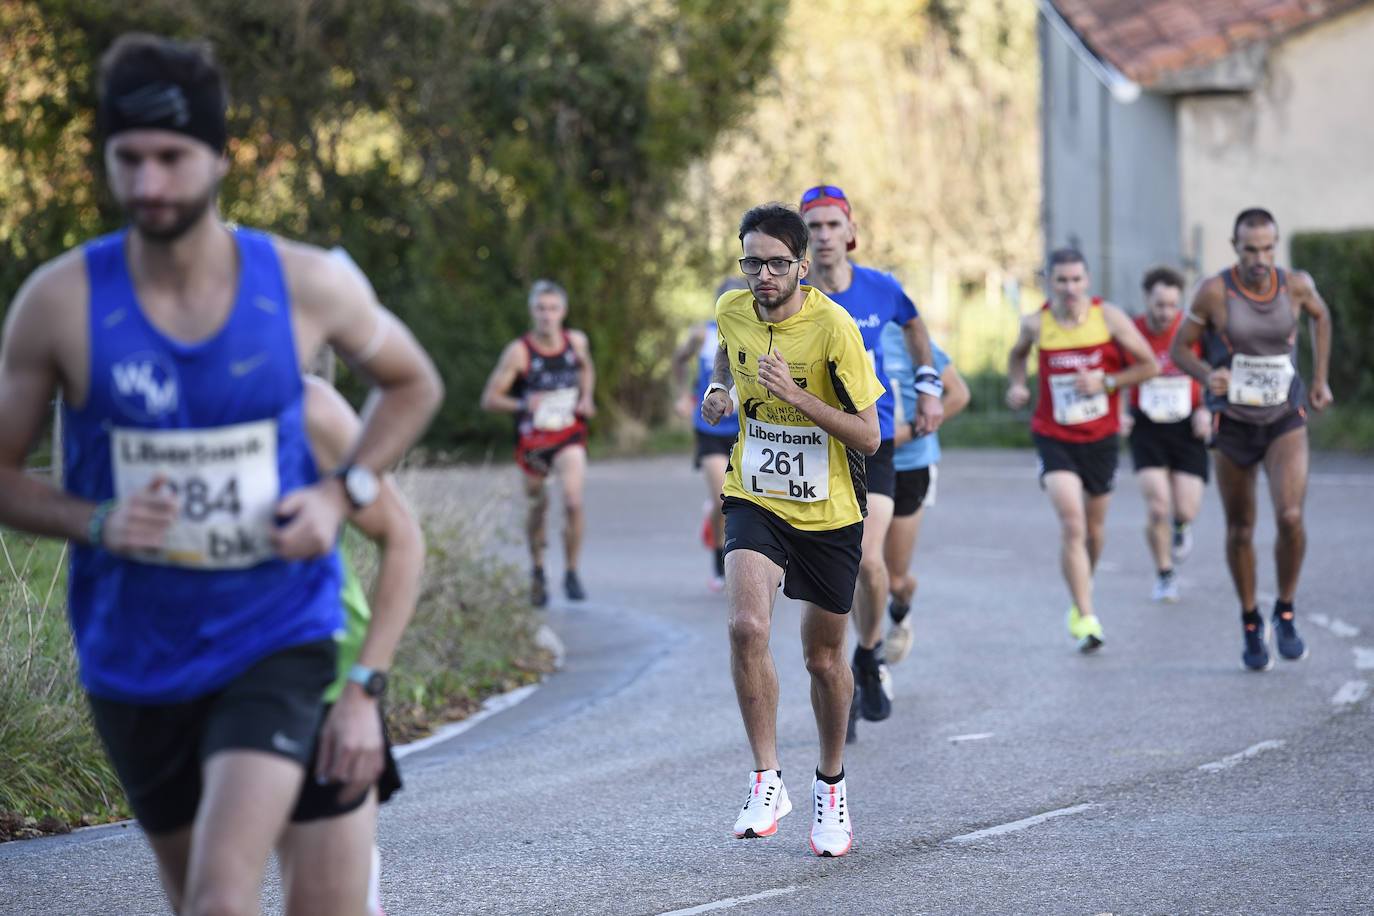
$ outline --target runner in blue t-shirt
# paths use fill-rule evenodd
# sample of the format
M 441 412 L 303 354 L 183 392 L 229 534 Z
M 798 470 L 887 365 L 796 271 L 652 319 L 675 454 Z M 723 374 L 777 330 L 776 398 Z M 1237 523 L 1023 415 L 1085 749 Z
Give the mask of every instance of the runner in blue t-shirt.
M 679 415 L 693 422 L 695 445 L 693 467 L 702 471 L 708 492 L 702 528 L 702 538 L 705 546 L 712 551 L 713 571 L 708 585 L 713 592 L 721 592 L 724 587 L 724 521 L 722 493 L 726 471 L 738 430 L 738 419 L 734 414 L 724 418 L 714 427 L 708 424 L 701 415 L 700 406 L 711 378 L 715 355 L 720 345 L 715 319 L 709 319 L 694 326 L 673 355 L 672 374 L 678 395 L 674 409 Z M 748 288 L 740 277 L 728 277 L 718 285 L 713 303 L 727 292 Z M 694 381 L 689 388 L 688 366 L 695 361 L 697 365 Z
M 934 505 L 940 448 L 938 433 L 918 437 L 914 418 L 917 405 L 915 371 L 899 329 L 890 325 L 882 334 L 885 363 L 891 386 L 898 396 L 897 413 L 894 430 L 896 476 L 893 519 L 884 544 L 884 556 L 890 579 L 890 596 L 888 612 L 892 622 L 884 642 L 887 661 L 895 665 L 905 658 L 912 645 L 912 624 L 909 612 L 917 585 L 916 578 L 910 567 L 924 508 Z M 946 422 L 966 407 L 970 399 L 968 386 L 945 352 L 932 342 L 933 364 L 940 373 L 943 386 L 942 402 Z
M 940 373 L 932 366 L 928 331 L 911 301 L 891 274 L 851 263 L 847 253 L 857 245 L 849 200 L 838 186 L 820 185 L 803 192 L 799 208 L 810 232 L 811 268 L 806 281 L 844 307 L 856 321 L 879 379 L 886 378 L 880 337 L 885 325 L 898 325 L 915 362 L 918 400 L 914 416 L 919 434 L 934 433 L 942 421 Z M 857 640 L 853 663 L 858 714 L 874 722 L 891 715 L 891 685 L 883 650 L 883 609 L 890 588 L 882 549 L 893 514 L 895 472 L 893 464 L 894 400 L 890 390 L 877 403 L 882 443 L 878 452 L 866 460 L 868 514 L 864 522 L 861 566 L 853 606 Z

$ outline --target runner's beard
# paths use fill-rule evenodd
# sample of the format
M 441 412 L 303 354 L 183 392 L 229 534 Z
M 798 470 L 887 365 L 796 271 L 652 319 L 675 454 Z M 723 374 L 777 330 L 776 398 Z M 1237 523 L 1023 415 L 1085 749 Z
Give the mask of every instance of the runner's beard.
M 124 207 L 138 233 L 146 240 L 167 243 L 177 240 L 192 228 L 212 207 L 217 196 L 218 182 L 216 181 L 201 195 L 188 201 L 165 201 L 161 205 L 172 210 L 173 218 L 169 224 L 151 224 L 139 217 L 140 204 L 135 202 Z
M 790 279 L 790 285 L 780 282 L 781 278 L 771 278 L 778 287 L 778 292 L 766 298 L 761 297 L 758 293 L 754 292 L 754 299 L 762 309 L 770 311 L 781 306 L 791 298 L 796 291 L 800 283 L 800 277 Z

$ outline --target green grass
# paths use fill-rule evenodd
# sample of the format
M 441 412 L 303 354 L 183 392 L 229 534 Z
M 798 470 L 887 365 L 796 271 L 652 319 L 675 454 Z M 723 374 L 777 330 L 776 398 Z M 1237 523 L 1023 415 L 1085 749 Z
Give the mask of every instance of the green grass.
M 120 786 L 90 721 L 65 612 L 65 543 L 0 531 L 0 767 L 0 840 L 59 832 L 78 826 L 130 817 Z M 433 726 L 469 714 L 488 696 L 534 680 L 550 668 L 548 657 L 534 646 L 535 614 L 527 602 L 527 580 L 513 567 L 494 559 L 478 538 L 479 525 L 454 523 L 452 527 L 427 531 L 428 551 L 424 582 L 415 618 L 404 636 L 393 666 L 388 717 L 394 740 L 403 741 L 426 733 Z M 349 536 L 344 544 L 365 584 L 375 572 L 375 549 L 364 538 Z

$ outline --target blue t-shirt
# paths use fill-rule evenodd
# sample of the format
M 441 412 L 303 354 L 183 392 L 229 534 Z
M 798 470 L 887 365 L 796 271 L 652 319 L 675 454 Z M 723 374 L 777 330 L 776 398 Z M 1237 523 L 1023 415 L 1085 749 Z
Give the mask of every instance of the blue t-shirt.
M 716 322 L 712 320 L 705 324 L 705 334 L 701 348 L 698 354 L 698 370 L 696 384 L 697 399 L 698 403 L 703 399 L 713 373 L 715 356 L 720 346 Z M 737 435 L 739 427 L 737 413 L 722 417 L 717 425 L 713 426 L 706 422 L 698 409 L 694 419 L 694 427 L 696 431 L 708 435 L 731 439 Z
M 167 337 L 145 317 L 127 268 L 124 230 L 88 243 L 83 247 L 90 284 L 90 379 L 87 400 L 79 409 L 63 402 L 64 485 L 71 494 L 98 503 L 159 473 L 180 499 L 182 512 L 164 557 L 146 562 L 76 543 L 70 554 L 68 607 L 83 684 L 93 696 L 139 705 L 187 702 L 217 690 L 268 655 L 302 643 L 329 638 L 341 625 L 341 574 L 336 554 L 298 562 L 275 558 L 269 546 L 273 507 L 278 496 L 316 482 L 319 478 L 304 427 L 303 392 L 285 279 L 270 236 L 239 228 L 234 233 L 240 261 L 237 297 L 223 326 L 207 339 L 189 344 Z
M 894 430 L 894 398 L 885 373 L 882 340 L 884 329 L 890 325 L 900 334 L 900 328 L 917 316 L 918 312 L 894 276 L 883 271 L 852 264 L 853 276 L 849 288 L 839 293 L 827 293 L 828 297 L 846 309 L 856 322 L 877 377 L 887 387 L 877 403 L 881 440 L 892 439 Z
M 882 342 L 888 376 L 891 385 L 901 397 L 904 417 L 908 422 L 916 416 L 917 394 L 915 387 L 915 371 L 900 328 L 891 326 L 883 330 Z M 941 456 L 937 432 L 908 441 L 895 450 L 894 466 L 897 471 L 915 470 L 936 464 Z M 934 368 L 940 374 L 951 361 L 949 356 L 932 341 L 931 345 Z

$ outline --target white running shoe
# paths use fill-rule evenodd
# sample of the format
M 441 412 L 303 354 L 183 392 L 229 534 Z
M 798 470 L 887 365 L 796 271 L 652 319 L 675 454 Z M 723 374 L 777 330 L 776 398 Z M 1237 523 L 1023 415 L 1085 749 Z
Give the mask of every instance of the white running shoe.
M 888 664 L 899 664 L 909 654 L 914 642 L 914 635 L 911 615 L 909 614 L 899 622 L 892 623 L 883 640 L 885 658 Z
M 754 838 L 770 836 L 776 832 L 777 821 L 793 809 L 779 773 L 775 770 L 751 771 L 749 793 L 734 827 L 734 835 L 738 838 Z
M 889 703 L 893 700 L 895 695 L 893 685 L 892 676 L 888 665 L 885 659 L 879 662 L 878 668 L 878 672 L 881 688 Z
M 813 850 L 818 856 L 835 857 L 846 855 L 852 843 L 852 828 L 846 798 L 846 785 L 844 779 L 833 785 L 816 778 L 814 785 L 815 816 L 811 829 L 810 842 Z
M 1181 564 L 1189 555 L 1193 548 L 1193 535 L 1191 529 L 1191 524 L 1174 525 L 1171 547 L 1172 559 L 1175 565 Z
M 1157 576 L 1151 596 L 1151 600 L 1156 602 L 1175 603 L 1179 600 L 1179 592 L 1176 574 L 1165 576 Z

